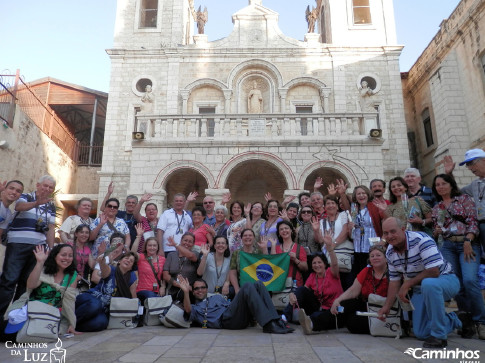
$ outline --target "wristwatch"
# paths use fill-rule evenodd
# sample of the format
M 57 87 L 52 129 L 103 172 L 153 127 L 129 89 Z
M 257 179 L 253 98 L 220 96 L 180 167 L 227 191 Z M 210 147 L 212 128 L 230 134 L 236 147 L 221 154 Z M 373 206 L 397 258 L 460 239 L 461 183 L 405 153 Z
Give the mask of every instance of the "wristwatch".
M 468 242 L 472 243 L 473 242 L 470 238 L 466 237 L 464 238 L 464 242 Z

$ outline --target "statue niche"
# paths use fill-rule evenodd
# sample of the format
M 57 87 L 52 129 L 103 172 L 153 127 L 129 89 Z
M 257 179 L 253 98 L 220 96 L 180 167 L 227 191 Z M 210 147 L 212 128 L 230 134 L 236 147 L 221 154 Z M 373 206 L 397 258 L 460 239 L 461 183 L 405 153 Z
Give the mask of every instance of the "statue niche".
M 247 95 L 248 93 L 247 100 L 247 113 L 253 114 L 264 113 L 263 100 L 263 96 L 262 92 L 263 88 L 256 80 L 253 80 L 248 87 Z

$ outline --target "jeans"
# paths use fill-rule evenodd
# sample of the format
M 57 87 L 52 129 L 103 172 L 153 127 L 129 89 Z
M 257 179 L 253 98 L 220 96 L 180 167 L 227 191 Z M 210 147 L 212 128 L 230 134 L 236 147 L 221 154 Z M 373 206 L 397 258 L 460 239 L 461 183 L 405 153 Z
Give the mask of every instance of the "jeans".
M 475 261 L 466 262 L 464 258 L 463 247 L 463 242 L 453 242 L 445 240 L 441 249 L 442 254 L 444 259 L 451 263 L 454 271 L 460 282 L 460 289 L 455 298 L 460 311 L 470 312 L 472 316 L 473 321 L 485 324 L 485 311 L 484 302 L 478 278 L 478 271 L 480 263 L 480 246 L 477 244 L 472 244 L 473 251 L 475 252 Z
M 93 332 L 105 330 L 108 326 L 109 320 L 101 301 L 91 294 L 89 293 L 83 293 L 77 296 L 75 304 L 75 314 L 77 319 L 76 330 L 82 332 Z
M 32 244 L 14 243 L 8 243 L 6 249 L 5 256 L 5 260 L 3 268 L 3 272 L 0 278 L 0 316 L 3 316 L 13 298 L 14 301 L 18 299 L 26 290 L 26 283 L 28 278 L 36 263 L 35 256 L 33 252 L 36 246 Z
M 458 293 L 460 286 L 458 278 L 453 274 L 441 275 L 435 278 L 426 278 L 422 280 L 421 285 L 413 288 L 414 292 L 411 301 L 415 309 L 412 313 L 413 321 L 413 330 L 416 337 L 423 340 L 432 336 L 439 339 L 447 339 L 447 335 L 454 330 L 462 326 L 461 322 L 454 312 L 446 313 L 444 302 L 451 299 Z
M 137 297 L 140 301 L 140 304 L 143 305 L 145 300 L 148 298 L 156 297 L 160 297 L 160 295 L 159 294 L 149 290 L 142 290 L 137 292 Z

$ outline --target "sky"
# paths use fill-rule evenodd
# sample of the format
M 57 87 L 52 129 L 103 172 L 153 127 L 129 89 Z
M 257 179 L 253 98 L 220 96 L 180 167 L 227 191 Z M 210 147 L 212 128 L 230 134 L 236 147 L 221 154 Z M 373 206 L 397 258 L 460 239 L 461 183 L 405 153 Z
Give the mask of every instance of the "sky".
M 0 74 L 14 74 L 17 68 L 25 81 L 29 82 L 48 76 L 96 90 L 109 92 L 110 60 L 105 50 L 112 47 L 116 9 L 116 0 L 2 0 L 0 4 L 0 13 L 2 17 L 0 24 L 0 33 L 2 37 L 0 48 Z M 400 59 L 400 71 L 408 71 L 439 29 L 440 22 L 449 16 L 460 0 L 393 0 L 398 44 L 405 46 Z M 315 0 L 263 0 L 263 5 L 279 13 L 279 26 L 283 33 L 301 41 L 307 29 L 304 13 L 307 5 L 315 5 Z M 205 31 L 211 41 L 227 36 L 232 30 L 232 22 L 231 15 L 248 4 L 248 0 L 195 0 L 195 6 L 208 6 L 209 18 Z

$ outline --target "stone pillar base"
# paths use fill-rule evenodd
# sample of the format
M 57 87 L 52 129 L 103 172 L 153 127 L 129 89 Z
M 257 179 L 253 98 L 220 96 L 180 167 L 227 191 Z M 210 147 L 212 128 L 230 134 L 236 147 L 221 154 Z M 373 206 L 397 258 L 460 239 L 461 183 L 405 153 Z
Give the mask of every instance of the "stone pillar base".
M 203 45 L 208 43 L 208 36 L 205 34 L 198 34 L 193 36 L 194 43 L 197 45 Z
M 318 43 L 320 38 L 320 34 L 314 33 L 306 33 L 304 36 L 304 41 L 310 43 Z

